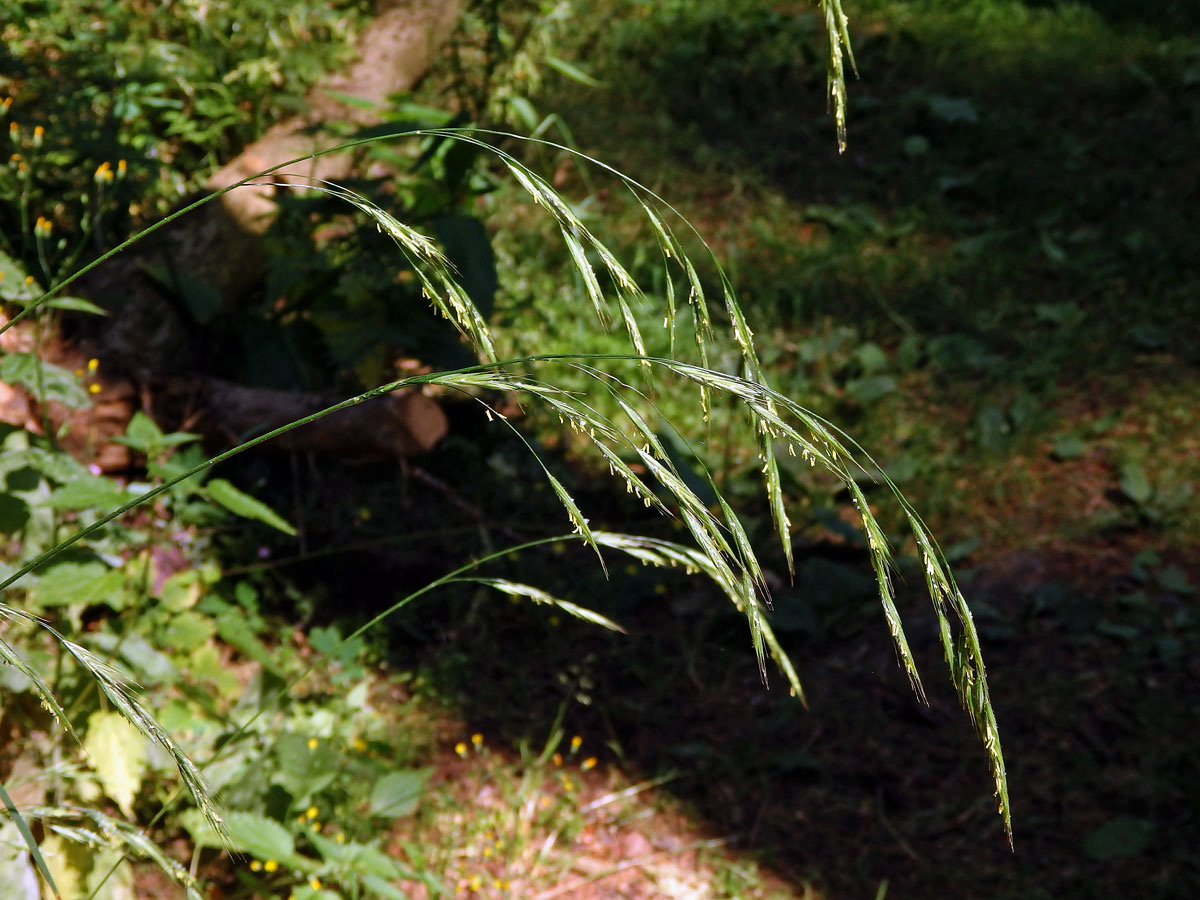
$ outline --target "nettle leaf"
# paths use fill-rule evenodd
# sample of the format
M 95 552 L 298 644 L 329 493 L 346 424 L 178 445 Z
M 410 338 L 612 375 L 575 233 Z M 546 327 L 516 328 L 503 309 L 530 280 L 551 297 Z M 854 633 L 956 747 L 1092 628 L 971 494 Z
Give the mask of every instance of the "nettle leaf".
M 432 773 L 433 768 L 419 768 L 421 769 L 400 770 L 389 773 L 378 780 L 372 788 L 369 802 L 371 814 L 382 817 L 393 818 L 408 816 L 415 812 L 425 785 Z
M 106 604 L 118 610 L 124 607 L 126 598 L 124 574 L 119 570 L 111 569 L 97 558 L 81 561 L 65 561 L 57 563 L 41 573 L 32 593 L 34 606 L 90 605 Z
M 320 791 L 334 779 L 338 771 L 337 756 L 329 741 L 316 739 L 308 735 L 291 733 L 281 736 L 275 745 L 275 753 L 280 767 L 272 780 L 301 801 Z
M 81 409 L 91 405 L 90 397 L 72 372 L 47 362 L 40 361 L 35 354 L 23 353 L 12 353 L 4 356 L 0 361 L 0 381 L 21 386 L 34 396 L 43 397 L 48 401 L 57 401 L 71 409 Z M 39 364 L 41 373 L 39 378 Z
M 244 493 L 224 479 L 213 479 L 206 485 L 207 493 L 211 499 L 236 515 L 265 523 L 290 536 L 297 535 L 296 529 L 264 503 Z
M 293 838 L 286 828 L 278 822 L 261 815 L 243 812 L 232 812 L 227 815 L 225 820 L 234 847 L 262 860 L 285 860 L 293 855 L 295 851 Z
M 53 509 L 79 510 L 94 509 L 105 510 L 117 508 L 130 501 L 133 495 L 112 480 L 97 476 L 76 479 L 54 490 L 47 499 L 46 504 Z
M 146 739 L 120 713 L 100 711 L 90 717 L 83 745 L 106 793 L 118 806 L 125 815 L 132 818 L 133 813 L 132 803 L 142 781 L 146 766 Z

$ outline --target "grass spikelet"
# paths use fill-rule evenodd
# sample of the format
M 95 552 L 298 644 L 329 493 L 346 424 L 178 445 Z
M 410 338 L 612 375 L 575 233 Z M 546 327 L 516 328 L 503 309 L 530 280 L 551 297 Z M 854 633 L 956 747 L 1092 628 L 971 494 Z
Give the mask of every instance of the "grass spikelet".
M 605 616 L 555 596 L 541 589 L 525 584 L 498 578 L 478 578 L 457 579 L 485 585 L 513 597 L 523 597 L 531 600 L 535 603 L 553 606 L 576 618 L 618 633 L 626 633 L 625 629 Z
M 42 807 L 29 811 L 30 818 L 40 821 L 46 829 L 77 843 L 99 850 L 116 847 L 126 856 L 132 855 L 152 862 L 165 874 L 183 888 L 188 900 L 203 900 L 203 896 L 198 889 L 196 881 L 183 866 L 168 856 L 142 831 L 123 821 L 114 818 L 96 809 L 66 805 L 51 807 Z M 70 824 L 81 820 L 90 821 L 91 828 Z
M 578 238 L 564 226 L 560 231 L 577 270 L 583 280 L 586 291 L 593 305 L 597 316 L 602 324 L 607 327 L 611 320 L 596 274 L 586 256 L 586 252 Z
M 216 832 L 223 837 L 228 836 L 214 799 L 196 766 L 183 750 L 149 712 L 142 707 L 125 685 L 123 676 L 115 669 L 83 647 L 67 639 L 49 626 L 44 626 L 91 676 L 115 708 L 145 737 L 160 745 L 172 758 L 184 784 L 202 813 Z
M 5 640 L 0 637 L 0 658 L 11 665 L 31 682 L 41 704 L 76 742 L 80 740 L 65 712 L 59 704 L 50 687 L 32 665 Z M 0 619 L 18 620 L 41 627 L 42 623 L 26 613 L 0 603 Z
M 866 535 L 871 562 L 875 575 L 881 604 L 897 655 L 908 677 L 913 691 L 923 703 L 927 703 L 925 692 L 896 607 L 890 569 L 891 563 L 887 540 L 871 512 L 865 495 L 855 480 L 849 479 L 846 484 L 852 495 L 861 518 L 863 530 Z

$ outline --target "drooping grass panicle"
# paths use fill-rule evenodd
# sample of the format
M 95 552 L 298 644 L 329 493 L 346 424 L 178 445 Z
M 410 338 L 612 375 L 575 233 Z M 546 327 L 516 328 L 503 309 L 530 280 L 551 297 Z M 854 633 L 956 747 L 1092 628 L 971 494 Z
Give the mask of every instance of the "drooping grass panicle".
M 509 596 L 530 599 L 535 603 L 555 607 L 572 616 L 615 632 L 625 633 L 625 629 L 605 616 L 553 595 L 542 589 L 522 583 L 500 578 L 471 577 L 454 579 L 455 582 L 476 583 L 490 587 Z
M 59 704 L 53 691 L 29 661 L 4 639 L 0 637 L 0 659 L 9 664 L 29 680 L 42 705 L 49 711 L 57 723 L 61 725 L 66 733 L 79 742 L 79 738 L 66 714 Z M 21 610 L 16 609 L 6 604 L 0 604 L 0 620 L 18 622 L 39 627 L 45 625 L 42 621 Z
M 134 696 L 124 676 L 111 665 L 87 649 L 68 639 L 49 625 L 43 625 L 69 654 L 86 670 L 119 713 L 145 737 L 164 749 L 176 765 L 184 785 L 209 823 L 219 835 L 228 836 L 214 797 L 205 783 L 199 769 L 170 734 Z
M 96 851 L 116 849 L 125 857 L 144 859 L 151 862 L 183 889 L 188 900 L 204 900 L 197 881 L 182 865 L 169 856 L 142 830 L 93 808 L 66 804 L 54 806 L 40 807 L 25 811 L 26 818 L 41 823 L 46 830 Z

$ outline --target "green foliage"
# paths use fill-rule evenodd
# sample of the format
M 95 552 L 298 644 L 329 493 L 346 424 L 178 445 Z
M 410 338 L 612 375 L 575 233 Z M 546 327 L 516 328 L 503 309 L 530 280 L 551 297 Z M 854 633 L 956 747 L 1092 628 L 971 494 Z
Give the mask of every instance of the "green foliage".
M 893 545 L 873 515 L 880 499 L 891 502 L 917 550 L 954 687 L 985 742 L 1005 828 L 1009 826 L 1006 778 L 978 640 L 969 610 L 926 526 L 891 481 L 856 444 L 807 407 L 772 387 L 730 279 L 702 243 L 679 235 L 673 213 L 653 191 L 605 168 L 635 199 L 662 269 L 644 289 L 645 259 L 631 271 L 599 236 L 587 206 L 572 204 L 520 155 L 403 98 L 383 132 L 399 134 L 414 115 L 426 120 L 406 152 L 374 135 L 351 135 L 350 148 L 401 169 L 394 179 L 316 186 L 283 204 L 264 303 L 223 320 L 200 292 L 184 299 L 197 323 L 246 341 L 231 373 L 259 383 L 370 388 L 341 403 L 208 459 L 189 433 L 167 433 L 139 413 L 122 439 L 144 467 L 145 481 L 122 483 L 99 477 L 44 437 L 14 428 L 4 432 L 0 524 L 11 540 L 12 564 L 3 575 L 4 687 L 16 700 L 5 713 L 23 733 L 41 735 L 26 751 L 44 768 L 48 806 L 14 814 L 23 840 L 66 897 L 128 885 L 128 856 L 148 857 L 196 897 L 199 882 L 136 829 L 99 808 L 109 801 L 128 819 L 154 820 L 167 810 L 199 850 L 236 851 L 251 858 L 238 875 L 248 892 L 289 891 L 297 897 L 404 896 L 397 882 L 421 882 L 430 893 L 445 891 L 417 847 L 404 862 L 382 849 L 381 827 L 421 814 L 431 770 L 419 764 L 423 738 L 394 728 L 400 712 L 381 718 L 379 695 L 397 686 L 374 673 L 362 633 L 433 588 L 471 583 L 618 631 L 615 620 L 521 580 L 475 572 L 512 552 L 560 540 L 579 540 L 604 561 L 619 554 L 646 565 L 703 574 L 745 621 L 763 678 L 769 658 L 798 697 L 801 681 L 774 629 L 778 625 L 754 542 L 774 530 L 788 568 L 793 567 L 787 486 L 817 467 L 855 509 L 888 630 L 915 691 L 923 691 L 891 587 Z M 532 454 L 573 533 L 487 554 L 406 595 L 347 637 L 333 624 L 289 641 L 276 635 L 254 579 L 221 573 L 211 543 L 232 528 L 230 515 L 293 537 L 297 529 L 266 504 L 209 471 L 218 463 L 335 410 L 405 387 L 434 387 L 473 397 L 512 431 L 496 397 L 541 405 L 638 500 L 676 520 L 685 543 L 595 528 L 573 485 Z M 160 21 L 135 6 L 75 10 L 97 23 L 91 34 L 56 30 L 64 21 L 53 16 L 5 31 L 10 55 L 22 66 L 15 135 L 29 155 L 10 164 L 0 209 L 17 238 L 0 261 L 14 276 L 0 288 L 42 328 L 53 308 L 100 313 L 82 301 L 56 297 L 106 235 L 106 213 L 125 208 L 135 183 L 145 210 L 162 207 L 182 178 L 146 190 L 147 179 L 164 175 L 147 161 L 125 166 L 126 150 L 172 150 L 174 172 L 196 177 L 245 137 L 236 110 L 263 85 L 284 83 L 256 41 L 274 33 L 275 6 L 236 10 L 260 14 L 258 25 L 226 39 L 226 9 L 184 4 Z M 556 315 L 572 323 L 565 348 L 510 354 L 490 319 L 500 282 L 488 235 L 475 214 L 504 176 L 546 214 L 571 275 Z M 752 535 L 711 474 L 718 467 L 688 441 L 719 405 L 730 423 L 724 452 L 736 447 L 757 474 L 765 512 Z M 865 406 L 897 391 L 896 364 L 877 343 L 851 340 L 836 367 L 850 399 Z M 46 401 L 86 406 L 89 377 L 49 367 L 34 353 L 5 355 L 0 376 Z M 290 92 L 302 89 L 319 71 L 305 28 L 345 30 L 337 10 L 321 4 L 292 11 L 282 48 Z M 835 0 L 828 0 L 830 84 L 839 136 L 844 128 L 843 19 Z M 77 97 L 52 95 L 54 68 L 40 65 L 38 53 L 76 68 L 95 84 Z M 523 806 L 562 735 L 557 733 L 522 778 L 512 801 Z M 471 23 L 502 46 L 513 37 L 496 4 Z M 387 367 L 398 349 L 439 369 L 394 381 Z M 877 235 L 871 219 L 813 207 L 812 219 Z M 547 54 L 544 65 L 566 79 L 595 88 L 597 81 L 567 60 Z M 531 121 L 536 115 L 527 95 L 497 92 L 504 112 Z M 930 106 L 936 119 L 966 122 L 971 106 L 943 98 Z M 600 328 L 603 352 L 571 350 L 578 329 Z M 73 755 L 74 724 L 87 766 L 53 765 Z M 741 38 L 756 40 L 773 30 L 770 21 L 750 23 Z M 37 846 L 24 820 L 35 816 L 48 836 Z M 534 56 L 526 47 L 507 56 L 516 72 Z M 297 95 L 280 90 L 267 113 L 282 111 Z M 218 792 L 231 811 L 222 817 L 212 799 Z M 561 148 L 532 142 L 529 156 Z M 59 727 L 41 727 L 43 704 Z M 426 303 L 446 322 L 430 327 Z M 119 84 L 96 68 L 114 63 Z M 814 358 L 838 355 L 813 345 Z

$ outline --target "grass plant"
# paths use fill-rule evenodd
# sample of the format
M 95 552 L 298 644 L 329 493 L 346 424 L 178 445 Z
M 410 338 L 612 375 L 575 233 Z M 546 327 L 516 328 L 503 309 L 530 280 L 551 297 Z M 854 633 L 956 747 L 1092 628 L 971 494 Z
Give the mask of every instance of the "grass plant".
M 370 700 L 359 695 L 336 723 L 306 712 L 296 689 L 320 667 L 355 664 L 354 642 L 391 615 L 435 589 L 472 583 L 616 630 L 619 622 L 523 581 L 489 574 L 488 565 L 507 556 L 560 541 L 583 542 L 605 567 L 617 558 L 704 575 L 744 619 L 762 679 L 768 679 L 768 657 L 796 697 L 804 699 L 799 675 L 772 628 L 772 600 L 751 534 L 720 487 L 720 473 L 681 465 L 677 445 L 687 448 L 719 405 L 760 476 L 759 488 L 787 568 L 793 570 L 791 521 L 784 488 L 784 459 L 824 470 L 852 500 L 895 652 L 918 697 L 924 691 L 894 597 L 892 541 L 883 531 L 863 484 L 875 480 L 917 548 L 951 681 L 984 744 L 1006 833 L 1012 830 L 1004 762 L 975 625 L 945 557 L 918 514 L 878 465 L 846 433 L 772 385 L 734 285 L 700 235 L 654 191 L 579 153 L 575 163 L 595 168 L 628 194 L 648 229 L 661 267 L 649 289 L 601 238 L 585 214 L 509 147 L 521 138 L 479 130 L 427 129 L 408 133 L 489 153 L 556 229 L 581 297 L 613 346 L 609 351 L 501 355 L 501 342 L 434 238 L 345 186 L 311 182 L 306 189 L 344 201 L 391 239 L 434 310 L 454 327 L 480 360 L 479 364 L 392 380 L 210 458 L 170 453 L 183 437 L 130 429 L 128 441 L 150 441 L 162 454 L 154 482 L 124 493 L 103 512 L 98 486 L 66 516 L 52 514 L 44 547 L 30 542 L 23 560 L 0 578 L 0 589 L 35 601 L 36 615 L 7 600 L 0 608 L 11 642 L 0 639 L 0 653 L 55 718 L 54 756 L 69 758 L 75 708 L 95 704 L 82 744 L 107 736 L 108 754 L 92 752 L 100 789 L 130 817 L 129 781 L 144 774 L 146 761 L 112 747 L 147 739 L 174 764 L 180 789 L 162 793 L 155 821 L 186 799 L 199 811 L 187 828 L 199 846 L 225 847 L 252 857 L 250 883 L 294 888 L 296 898 L 326 896 L 330 887 L 402 897 L 394 883 L 415 878 L 434 894 L 447 890 L 435 874 L 388 859 L 371 838 L 323 828 L 320 790 L 345 811 L 364 801 L 381 814 L 403 809 L 424 784 L 418 770 L 400 769 L 388 784 L 397 796 L 358 796 L 351 785 L 296 780 L 280 796 L 228 776 L 230 758 L 251 769 L 254 752 L 273 753 L 279 770 L 315 774 L 331 737 L 357 741 Z M 87 645 L 76 608 L 57 627 L 43 595 L 48 574 L 83 550 L 96 565 L 74 589 L 95 594 L 115 585 L 114 529 L 130 526 L 135 511 L 198 496 L 285 531 L 291 526 L 270 509 L 226 486 L 201 493 L 202 477 L 215 466 L 318 418 L 400 389 L 430 387 L 469 396 L 527 446 L 573 531 L 488 553 L 404 596 L 345 637 L 326 634 L 310 659 L 281 661 L 268 653 L 253 626 L 239 630 L 238 610 L 255 613 L 255 599 L 244 590 L 222 600 L 202 578 L 174 584 L 199 638 L 170 638 L 190 645 L 191 665 L 215 632 L 265 667 L 249 697 L 211 713 L 210 733 L 191 750 L 162 725 L 124 668 L 152 665 L 151 653 L 132 664 L 133 631 L 99 650 Z M 589 511 L 492 400 L 498 394 L 554 415 L 633 498 L 678 523 L 678 541 L 609 531 L 593 526 Z M 56 775 L 48 804 L 22 811 L 5 791 L 5 806 L 51 892 L 60 893 L 47 854 L 28 826 L 35 821 L 59 844 L 112 845 L 150 859 L 197 898 L 196 866 L 186 871 L 133 827 L 87 805 L 73 805 L 69 781 Z M 43 262 L 47 290 L 31 297 L 0 332 L 45 313 L 82 274 L 226 191 L 219 191 L 162 220 L 70 275 Z M 838 141 L 845 146 L 847 22 L 836 0 L 821 4 L 828 31 L 828 87 Z M 48 440 L 30 442 L 28 457 L 41 457 L 38 488 L 63 490 L 83 479 Z M 519 815 L 512 828 L 529 832 L 539 804 L 534 776 L 521 776 L 504 808 Z M 242 792 L 254 808 L 222 815 L 208 782 L 216 773 L 228 795 Z M 121 863 L 105 858 L 95 871 L 75 872 L 94 896 Z M 154 596 L 144 585 L 119 604 L 141 616 Z M 43 402 L 47 397 L 47 369 L 35 359 L 31 384 Z M 555 735 L 527 771 L 543 772 L 563 736 Z M 40 221 L 27 228 L 40 248 L 48 230 Z M 699 415 L 674 425 L 671 410 L 683 407 Z M 377 136 L 336 147 L 337 153 L 383 140 Z M 309 156 L 259 174 L 259 184 Z M 648 336 L 646 318 L 663 320 L 661 335 Z M 568 154 L 570 149 L 541 140 L 538 147 Z M 274 742 L 269 726 L 280 728 L 286 740 Z M 542 853 L 528 842 L 520 853 Z M 73 702 L 59 701 L 69 686 Z

